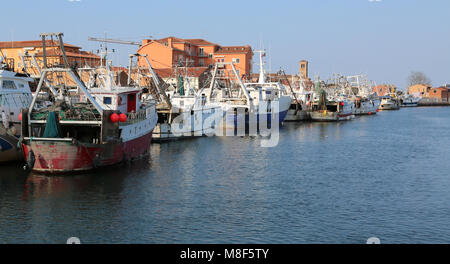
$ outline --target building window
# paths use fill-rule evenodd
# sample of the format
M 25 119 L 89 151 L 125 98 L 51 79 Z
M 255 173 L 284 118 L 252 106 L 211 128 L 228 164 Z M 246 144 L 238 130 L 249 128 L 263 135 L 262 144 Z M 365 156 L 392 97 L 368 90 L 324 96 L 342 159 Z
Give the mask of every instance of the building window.
M 236 63 L 240 63 L 240 59 L 238 58 L 236 58 Z
M 203 67 L 204 65 L 204 60 L 202 59 L 200 59 L 199 62 L 200 67 Z
M 103 97 L 103 104 L 108 105 L 110 105 L 112 102 L 112 98 L 110 97 Z
M 213 54 L 211 52 L 209 55 L 209 58 L 212 58 L 213 56 Z
M 204 48 L 199 48 L 199 54 L 200 56 L 204 55 Z
M 3 83 L 3 89 L 17 89 L 15 84 L 14 81 L 6 80 L 4 80 Z

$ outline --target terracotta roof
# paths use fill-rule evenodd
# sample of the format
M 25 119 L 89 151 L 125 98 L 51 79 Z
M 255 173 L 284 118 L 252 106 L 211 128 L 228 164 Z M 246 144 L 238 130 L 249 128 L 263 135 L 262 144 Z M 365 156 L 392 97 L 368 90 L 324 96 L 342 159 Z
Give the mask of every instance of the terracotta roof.
M 187 70 L 187 75 L 185 69 L 186 68 L 178 68 L 176 73 L 183 76 L 186 75 L 190 77 L 197 77 L 201 76 L 204 72 L 208 70 L 208 67 L 188 67 Z M 176 77 L 175 76 L 175 68 L 165 68 L 163 69 L 154 69 L 155 73 L 162 78 Z
M 155 40 L 155 41 L 162 43 L 167 43 L 169 38 L 172 38 L 173 43 L 174 42 L 184 43 L 187 42 L 183 39 L 178 38 L 172 36 L 164 38 L 163 39 Z
M 111 70 L 114 72 L 121 71 L 128 73 L 128 68 L 124 67 L 113 66 L 112 68 L 111 66 Z
M 217 44 L 207 41 L 203 39 L 185 39 L 185 41 L 190 43 L 194 45 L 207 46 L 218 46 Z
M 440 86 L 442 87 L 432 88 L 434 90 L 448 90 L 448 88 L 444 86 Z
M 247 45 L 245 46 L 224 46 L 220 47 L 218 51 L 215 52 L 215 54 L 220 54 L 237 53 L 246 53 L 251 52 L 251 47 Z
M 100 57 L 90 52 L 82 51 L 74 52 L 70 52 L 66 51 L 66 56 L 68 57 L 89 58 L 96 59 L 100 59 Z M 55 56 L 61 56 L 62 54 L 60 50 L 58 49 L 59 50 L 51 49 L 53 50 L 48 50 L 46 53 L 46 55 L 50 57 Z M 43 52 L 41 51 L 37 53 L 36 54 L 37 57 L 41 57 L 43 56 Z
M 0 48 L 14 48 L 33 47 L 42 47 L 42 40 L 34 40 L 30 41 L 6 41 L 0 42 Z M 46 46 L 59 46 L 59 42 L 57 41 L 46 40 Z M 64 44 L 65 47 L 80 48 L 80 47 L 73 45 L 65 43 Z

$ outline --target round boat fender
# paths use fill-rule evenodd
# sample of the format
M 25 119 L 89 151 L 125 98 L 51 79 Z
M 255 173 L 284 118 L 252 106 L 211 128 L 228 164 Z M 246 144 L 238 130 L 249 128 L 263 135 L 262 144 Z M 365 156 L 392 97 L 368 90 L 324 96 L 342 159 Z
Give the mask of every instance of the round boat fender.
M 33 151 L 31 149 L 28 153 L 27 159 L 26 161 L 26 165 L 24 166 L 24 170 L 29 170 L 34 168 L 35 162 L 35 156 Z

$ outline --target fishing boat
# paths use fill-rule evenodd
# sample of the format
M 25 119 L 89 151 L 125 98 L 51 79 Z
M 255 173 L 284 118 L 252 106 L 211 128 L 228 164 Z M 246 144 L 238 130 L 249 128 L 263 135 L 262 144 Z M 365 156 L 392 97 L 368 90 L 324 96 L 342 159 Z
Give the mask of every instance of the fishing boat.
M 228 63 L 231 66 L 235 80 L 235 86 L 224 87 L 215 91 L 214 86 L 216 78 L 218 66 L 224 66 L 226 63 L 216 63 L 213 74 L 213 79 L 211 84 L 209 97 L 218 105 L 222 106 L 222 110 L 225 114 L 223 128 L 232 130 L 245 128 L 245 131 L 256 131 L 263 129 L 271 128 L 273 121 L 280 123 L 284 121 L 291 103 L 291 97 L 285 94 L 285 87 L 279 82 L 266 82 L 262 59 L 262 54 L 260 57 L 260 74 L 258 82 L 254 83 L 244 83 L 241 79 L 232 63 Z
M 20 126 L 20 114 L 22 108 L 28 108 L 32 100 L 32 94 L 30 90 L 29 83 L 35 80 L 24 75 L 14 72 L 5 60 L 4 57 L 0 57 L 0 113 L 1 117 L 0 128 L 0 162 L 4 162 L 15 161 L 23 159 L 22 151 L 18 143 L 21 131 Z
M 351 94 L 350 99 L 355 103 L 354 114 L 357 115 L 372 115 L 377 113 L 381 102 L 379 96 L 371 91 L 370 87 L 372 87 L 369 82 L 366 76 L 362 75 L 355 75 L 353 76 L 347 76 L 348 86 L 348 94 Z
M 372 115 L 376 114 L 379 110 L 380 104 L 381 103 L 380 99 L 376 96 L 377 97 L 358 97 L 354 98 L 354 102 L 355 106 L 354 113 L 356 115 Z
M 401 107 L 417 107 L 421 98 L 413 96 L 414 95 L 409 95 L 399 101 L 401 101 Z
M 328 99 L 325 90 L 320 91 L 320 97 L 313 102 L 312 105 L 311 119 L 314 121 L 326 122 L 333 121 L 339 121 L 350 120 L 354 118 L 354 103 L 351 101 L 346 99 L 345 97 Z
M 144 104 L 139 101 L 141 90 L 138 86 L 122 87 L 114 83 L 108 66 L 106 67 L 105 82 L 94 87 L 87 88 L 78 75 L 69 65 L 64 49 L 62 38 L 62 33 L 49 33 L 41 35 L 44 41 L 47 36 L 58 37 L 65 64 L 60 68 L 48 68 L 44 54 L 44 64 L 37 89 L 29 108 L 22 110 L 22 121 L 21 125 L 22 135 L 20 140 L 27 163 L 26 167 L 34 171 L 46 173 L 63 173 L 84 171 L 132 160 L 148 154 L 152 137 L 152 133 L 157 121 L 157 117 L 155 104 L 150 102 Z M 48 87 L 43 86 L 45 80 L 49 80 L 51 75 L 63 73 L 75 83 L 76 87 L 57 86 L 60 96 L 51 98 L 52 105 L 39 107 L 39 93 Z
M 289 109 L 286 116 L 285 121 L 288 122 L 292 122 L 309 120 L 311 118 L 310 114 L 311 110 L 311 102 L 314 97 L 314 91 L 308 91 L 306 88 L 306 83 L 301 76 L 296 86 L 292 87 L 283 70 L 282 74 L 284 75 L 286 81 L 288 82 L 291 93 L 290 93 L 292 101 Z
M 143 77 L 153 81 L 154 89 L 152 90 L 153 85 L 149 85 L 151 92 L 144 98 L 151 98 L 157 101 L 158 122 L 153 133 L 153 138 L 154 142 L 159 142 L 182 139 L 211 135 L 215 129 L 216 123 L 206 121 L 211 119 L 216 115 L 223 115 L 221 111 L 221 107 L 210 102 L 206 95 L 205 87 L 197 90 L 193 89 L 188 82 L 179 81 L 178 88 L 166 83 L 156 74 L 149 61 L 147 55 L 135 54 L 135 56 L 141 57 L 146 61 L 148 74 Z M 182 76 L 177 76 L 182 80 Z M 184 80 L 188 79 L 186 75 Z M 186 74 L 189 71 L 185 70 Z

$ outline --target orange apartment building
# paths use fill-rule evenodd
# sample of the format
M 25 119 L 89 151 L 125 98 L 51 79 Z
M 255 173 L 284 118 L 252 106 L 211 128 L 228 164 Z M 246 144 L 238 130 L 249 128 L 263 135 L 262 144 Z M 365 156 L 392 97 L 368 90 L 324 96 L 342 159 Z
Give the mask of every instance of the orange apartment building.
M 30 57 L 23 59 L 23 55 L 30 55 L 34 54 L 38 63 L 41 68 L 43 67 L 43 46 L 41 40 L 34 40 L 30 41 L 12 41 L 0 42 L 1 56 L 4 56 L 8 61 L 10 68 L 17 72 L 24 73 L 25 68 L 28 73 L 34 77 L 39 76 L 38 71 L 35 66 L 31 62 Z M 91 66 L 100 66 L 100 57 L 90 52 L 82 51 L 80 47 L 70 44 L 64 43 L 64 47 L 69 63 L 73 67 L 80 67 L 88 65 Z M 57 41 L 47 40 L 46 43 L 46 53 L 48 66 L 63 65 L 64 63 L 61 50 Z
M 170 36 L 169 37 L 157 40 L 148 39 L 144 39 L 142 45 L 138 50 L 138 53 L 148 55 L 149 61 L 153 68 L 157 70 L 166 69 L 171 69 L 179 67 L 208 67 L 216 62 L 233 62 L 238 73 L 243 79 L 249 79 L 252 69 L 252 59 L 253 53 L 249 45 L 241 46 L 223 46 L 201 39 L 183 39 Z M 219 69 L 219 74 L 231 76 L 231 65 L 225 65 Z M 139 66 L 145 67 L 145 60 L 139 57 Z

